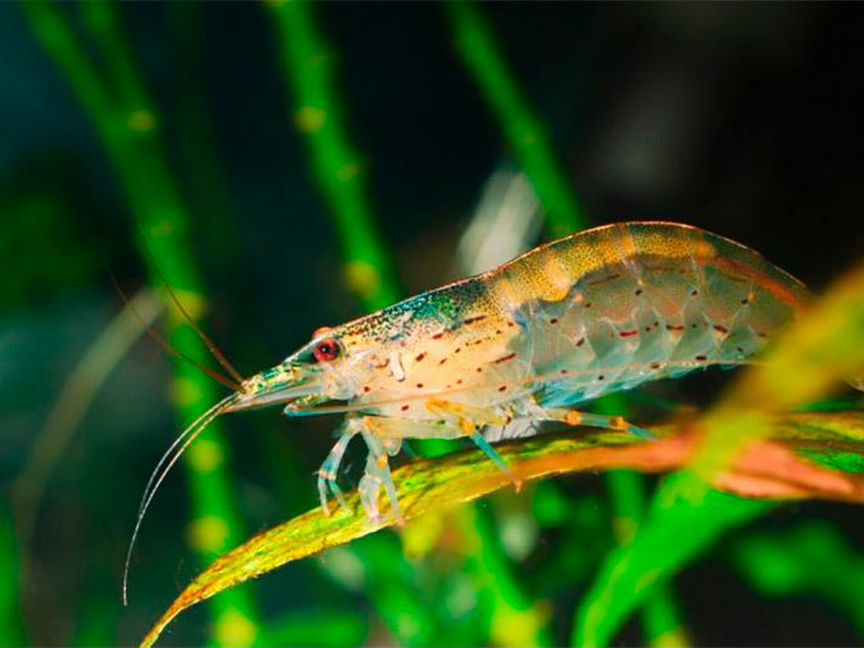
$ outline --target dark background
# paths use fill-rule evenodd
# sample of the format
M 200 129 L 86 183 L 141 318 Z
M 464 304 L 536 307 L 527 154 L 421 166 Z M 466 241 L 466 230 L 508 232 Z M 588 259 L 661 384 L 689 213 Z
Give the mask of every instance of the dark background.
M 838 4 L 539 4 L 482 4 L 516 77 L 552 135 L 556 150 L 594 223 L 651 218 L 691 223 L 746 243 L 818 290 L 864 253 L 862 173 L 862 7 Z M 202 5 L 133 3 L 121 5 L 124 26 L 163 116 L 162 131 L 191 209 L 194 253 L 202 265 L 214 309 L 207 328 L 246 374 L 276 363 L 319 327 L 358 315 L 362 309 L 341 282 L 338 238 L 308 170 L 305 147 L 290 121 L 290 100 L 277 59 L 273 26 L 259 4 L 217 3 Z M 5 271 L 0 287 L 0 493 L 5 496 L 62 385 L 86 348 L 121 307 L 107 270 L 131 293 L 145 282 L 129 211 L 98 139 L 62 77 L 34 40 L 18 4 L 0 4 L 0 253 Z M 400 280 L 410 294 L 446 280 L 455 247 L 486 179 L 500 165 L 515 165 L 497 125 L 455 51 L 446 15 L 436 4 L 333 3 L 319 6 L 319 23 L 339 55 L 341 84 L 353 137 L 369 167 L 378 227 L 395 256 Z M 38 521 L 23 601 L 33 643 L 61 644 L 76 640 L 86 619 L 105 618 L 105 641 L 132 642 L 198 569 L 182 539 L 186 507 L 182 477 L 169 479 L 147 520 L 133 566 L 132 608 L 119 607 L 119 573 L 141 490 L 158 455 L 178 430 L 165 392 L 170 370 L 159 348 L 145 340 L 121 363 L 99 395 L 50 483 Z M 849 620 L 816 596 L 768 602 L 730 567 L 720 545 L 677 580 L 678 593 L 691 634 L 700 644 L 850 644 L 862 641 Z M 335 420 L 286 422 L 273 410 L 230 419 L 234 475 L 249 531 L 272 525 L 315 501 L 313 472 L 328 449 Z M 306 586 L 318 576 L 301 563 L 264 579 L 268 611 L 352 603 L 356 599 L 333 585 Z M 858 509 L 810 504 L 788 507 L 759 524 L 781 529 L 812 519 L 829 519 L 856 544 L 864 537 Z M 289 453 L 303 485 L 289 505 L 274 485 L 282 453 Z M 203 642 L 200 610 L 179 623 L 171 641 Z M 568 481 L 571 491 L 600 489 L 595 477 Z M 707 399 L 698 385 L 678 392 L 682 398 Z M 579 588 L 556 602 L 572 607 Z

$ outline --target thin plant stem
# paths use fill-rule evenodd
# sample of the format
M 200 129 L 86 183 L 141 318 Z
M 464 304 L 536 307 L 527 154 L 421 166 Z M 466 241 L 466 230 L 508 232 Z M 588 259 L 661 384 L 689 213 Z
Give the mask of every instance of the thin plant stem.
M 304 137 L 316 183 L 329 208 L 342 245 L 345 277 L 349 288 L 367 311 L 380 309 L 396 301 L 401 293 L 386 248 L 375 228 L 366 177 L 359 155 L 350 143 L 341 100 L 338 96 L 334 56 L 315 23 L 312 4 L 307 2 L 268 3 L 278 37 L 281 65 L 292 93 L 294 124 Z M 398 618 L 407 603 L 403 598 L 412 589 L 388 581 L 369 593 L 383 620 Z M 411 631 L 403 632 L 398 624 L 391 624 L 391 630 L 410 646 L 415 638 Z M 431 627 L 432 618 L 414 620 L 417 627 Z M 426 610 L 418 603 L 411 606 L 421 614 Z
M 350 141 L 345 114 L 337 89 L 335 55 L 315 25 L 313 3 L 301 2 L 275 2 L 269 5 L 279 37 L 281 62 L 294 97 L 293 122 L 305 138 L 315 180 L 333 215 L 342 244 L 345 261 L 345 275 L 349 286 L 368 310 L 377 310 L 395 302 L 400 292 L 390 258 L 382 238 L 376 228 L 369 196 L 368 173 L 363 159 Z
M 4 500 L 0 498 L 0 565 L 3 571 L 3 577 L 0 581 L 0 646 L 22 646 L 27 644 L 21 613 L 21 583 L 18 545 L 11 517 L 6 509 Z
M 533 184 L 544 210 L 550 233 L 557 238 L 586 227 L 587 221 L 576 194 L 555 158 L 550 138 L 543 124 L 529 104 L 510 69 L 500 48 L 479 10 L 472 2 L 449 0 L 444 4 L 451 20 L 457 48 L 465 65 L 497 120 L 518 161 Z
M 139 232 L 137 242 L 155 284 L 161 274 L 177 290 L 196 320 L 206 312 L 206 302 L 200 270 L 190 252 L 189 219 L 160 140 L 158 113 L 150 100 L 119 23 L 118 7 L 106 1 L 80 6 L 108 73 L 103 77 L 98 66 L 89 60 L 83 43 L 72 29 L 66 11 L 70 8 L 50 2 L 22 4 L 34 35 L 62 73 L 101 139 L 111 164 L 123 188 Z M 233 504 L 234 498 L 223 431 L 218 424 L 211 427 L 184 457 L 191 492 L 193 515 L 188 534 L 190 542 L 205 564 L 237 543 L 242 536 L 241 522 Z M 213 641 L 221 645 L 252 644 L 258 632 L 257 610 L 250 589 L 244 587 L 214 601 Z M 208 379 L 194 368 L 175 360 L 172 365 L 172 391 L 181 422 L 189 422 L 218 399 L 216 391 Z M 208 355 L 205 345 L 182 324 L 182 316 L 173 308 L 169 318 L 172 344 L 195 361 L 205 362 Z
M 144 289 L 130 299 L 129 303 L 108 325 L 81 358 L 66 381 L 45 422 L 32 445 L 26 464 L 14 483 L 12 495 L 19 540 L 23 547 L 29 546 L 33 528 L 48 481 L 96 395 L 112 371 L 164 309 L 155 291 Z
M 491 610 L 488 632 L 491 643 L 502 648 L 525 646 L 551 646 L 553 643 L 547 629 L 547 620 L 539 605 L 526 595 L 511 568 L 499 534 L 494 516 L 487 507 L 475 506 L 464 506 L 455 514 L 463 537 L 470 550 L 466 566 L 479 586 L 479 595 L 487 597 Z
M 626 545 L 631 541 L 645 515 L 646 507 L 645 477 L 636 471 L 614 471 L 607 474 L 607 485 L 614 512 L 613 526 L 614 534 L 619 545 Z M 693 645 L 681 624 L 680 615 L 671 588 L 667 586 L 659 589 L 649 604 L 646 604 L 641 617 L 647 645 L 668 648 Z
M 303 2 L 272 3 L 271 9 L 280 38 L 282 62 L 290 82 L 294 97 L 294 122 L 306 139 L 319 188 L 329 204 L 342 240 L 349 284 L 368 310 L 375 310 L 396 301 L 400 292 L 386 247 L 375 229 L 365 170 L 360 156 L 350 144 L 342 102 L 336 91 L 335 54 L 317 28 L 312 3 Z M 513 592 L 519 587 L 505 558 L 496 563 L 495 571 L 482 570 L 487 581 L 492 580 L 496 588 Z M 497 546 L 497 537 L 492 522 L 472 527 L 485 546 Z M 499 597 L 495 600 L 498 617 L 506 617 L 509 610 L 506 599 Z M 547 643 L 539 631 L 532 635 L 532 643 L 539 645 Z M 481 567 L 485 564 L 478 554 L 477 563 Z
M 475 3 L 468 1 L 448 0 L 445 4 L 452 24 L 458 50 L 467 69 L 486 100 L 523 169 L 534 187 L 544 211 L 548 228 L 553 237 L 564 236 L 588 227 L 588 220 L 575 191 L 557 161 L 551 141 L 541 120 L 530 106 L 509 67 L 491 29 L 487 24 Z M 639 475 L 617 470 L 607 476 L 616 527 L 631 527 L 633 534 L 642 517 L 644 494 L 644 483 Z M 643 620 L 649 641 L 686 641 L 673 596 L 665 588 L 658 598 L 646 604 Z M 605 406 L 613 408 L 616 415 L 626 415 L 626 405 L 621 397 L 606 400 Z M 620 543 L 624 537 L 616 533 Z

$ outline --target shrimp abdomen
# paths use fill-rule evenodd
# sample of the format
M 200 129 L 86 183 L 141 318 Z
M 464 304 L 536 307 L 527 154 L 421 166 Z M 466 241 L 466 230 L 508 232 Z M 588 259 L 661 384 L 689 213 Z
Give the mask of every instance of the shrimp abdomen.
M 680 375 L 704 365 L 741 363 L 758 351 L 775 330 L 793 318 L 808 297 L 803 284 L 745 246 L 697 228 L 672 223 L 650 222 L 609 225 L 587 231 L 536 249 L 491 273 L 490 287 L 513 313 L 524 331 L 512 342 L 519 355 L 529 355 L 536 374 L 550 377 L 549 400 L 555 404 L 574 403 L 633 386 L 650 379 Z

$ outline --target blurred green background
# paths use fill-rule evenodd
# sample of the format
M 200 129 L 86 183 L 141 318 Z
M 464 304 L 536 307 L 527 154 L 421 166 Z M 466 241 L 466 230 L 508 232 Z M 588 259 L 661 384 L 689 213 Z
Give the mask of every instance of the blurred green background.
M 156 497 L 133 557 L 128 608 L 120 604 L 120 575 L 141 492 L 156 461 L 187 419 L 220 393 L 192 370 L 173 363 L 122 311 L 111 273 L 147 319 L 168 307 L 139 290 L 156 280 L 156 265 L 241 371 L 249 374 L 279 361 L 323 325 L 337 323 L 459 276 L 477 265 L 590 224 L 646 218 L 688 222 L 747 243 L 818 290 L 864 252 L 862 172 L 862 7 L 841 5 L 725 4 L 413 4 L 0 3 L 0 255 L 8 269 L 0 298 L 0 645 L 133 644 L 203 565 L 246 538 L 317 504 L 314 473 L 330 446 L 338 418 L 284 420 L 275 409 L 230 417 L 202 441 Z M 590 475 L 542 484 L 517 496 L 508 491 L 465 511 L 412 524 L 402 535 L 386 532 L 288 567 L 188 612 L 162 638 L 168 644 L 351 645 L 568 645 L 599 564 L 630 535 L 655 482 L 624 474 L 612 478 Z M 864 639 L 864 524 L 858 508 L 810 503 L 773 507 L 700 553 L 613 639 L 615 644 L 851 645 Z M 709 372 L 614 404 L 657 419 L 667 407 L 706 404 L 729 377 Z M 174 314 L 168 318 L 173 341 L 195 358 L 206 354 Z M 352 446 L 345 483 L 355 480 L 364 455 Z

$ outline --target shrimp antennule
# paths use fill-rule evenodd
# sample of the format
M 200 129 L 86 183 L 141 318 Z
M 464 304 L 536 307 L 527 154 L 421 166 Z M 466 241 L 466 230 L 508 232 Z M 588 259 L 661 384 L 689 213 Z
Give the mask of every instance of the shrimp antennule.
M 194 321 L 168 282 L 163 272 L 156 262 L 143 231 L 139 232 L 148 256 L 150 257 L 152 266 L 170 297 L 189 325 L 203 342 L 216 360 L 228 373 L 237 385 L 243 384 L 243 378 L 215 343 Z
M 205 344 L 218 363 L 226 370 L 237 385 L 240 385 L 243 381 L 242 377 L 215 343 L 194 321 L 160 271 L 160 278 L 166 290 L 174 303 L 183 315 L 188 324 Z
M 233 378 L 229 378 L 210 368 L 194 360 L 176 348 L 155 331 L 152 327 L 146 325 L 145 329 L 147 333 L 165 352 L 173 357 L 183 360 L 201 371 L 210 378 L 236 392 L 242 392 L 242 379 L 231 366 Z M 224 361 L 224 357 L 206 335 L 195 326 L 187 312 L 183 308 L 172 291 L 166 284 L 167 289 L 192 328 L 201 336 L 214 356 L 222 365 L 221 356 Z M 114 287 L 124 304 L 138 321 L 143 321 L 135 310 L 113 274 L 109 272 Z

